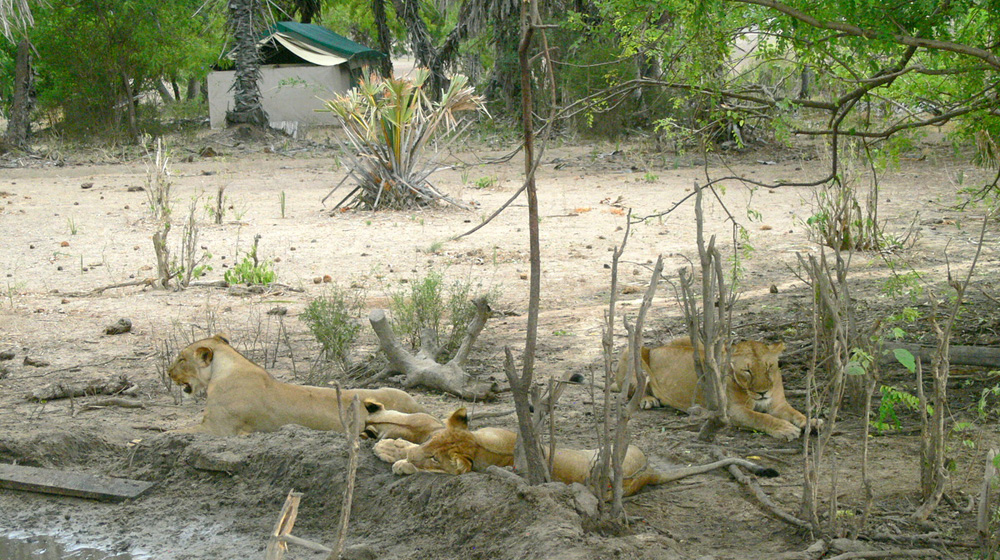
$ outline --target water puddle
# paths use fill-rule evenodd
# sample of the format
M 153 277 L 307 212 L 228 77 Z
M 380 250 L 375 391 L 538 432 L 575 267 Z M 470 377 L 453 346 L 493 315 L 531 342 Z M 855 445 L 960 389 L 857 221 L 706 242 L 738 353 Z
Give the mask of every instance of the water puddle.
M 0 559 L 7 560 L 139 560 L 128 553 L 113 553 L 83 546 L 68 545 L 51 536 L 32 536 L 12 534 L 13 535 L 0 535 Z

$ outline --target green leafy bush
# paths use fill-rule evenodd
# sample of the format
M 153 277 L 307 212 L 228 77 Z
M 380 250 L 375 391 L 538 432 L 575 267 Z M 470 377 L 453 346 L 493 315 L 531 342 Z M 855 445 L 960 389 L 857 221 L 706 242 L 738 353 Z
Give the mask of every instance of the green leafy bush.
M 299 318 L 307 325 L 310 331 L 322 347 L 323 356 L 329 360 L 335 360 L 346 368 L 350 347 L 357 337 L 361 327 L 356 318 L 362 306 L 363 300 L 358 293 L 352 293 L 334 288 L 327 295 L 311 300 Z
M 251 285 L 270 284 L 276 281 L 277 275 L 270 260 L 260 262 L 257 255 L 258 245 L 261 236 L 257 235 L 254 239 L 254 243 L 251 249 L 238 264 L 224 273 L 224 280 L 229 284 L 244 284 Z
M 443 351 L 439 358 L 447 360 L 457 349 L 465 333 L 465 328 L 475 315 L 475 307 L 472 302 L 474 289 L 478 290 L 480 286 L 473 284 L 469 279 L 447 283 L 442 274 L 431 270 L 425 277 L 412 279 L 396 292 L 390 294 L 390 309 L 393 319 L 394 330 L 399 337 L 409 340 L 412 347 L 416 348 L 420 342 L 420 334 L 423 329 L 430 329 L 436 335 Z M 495 290 L 491 290 L 486 294 L 488 300 L 495 301 L 499 295 Z

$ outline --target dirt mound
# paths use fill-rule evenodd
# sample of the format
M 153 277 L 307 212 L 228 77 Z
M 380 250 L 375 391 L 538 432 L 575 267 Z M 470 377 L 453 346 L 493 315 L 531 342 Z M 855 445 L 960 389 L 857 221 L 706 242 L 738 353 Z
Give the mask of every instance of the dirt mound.
M 5 460 L 67 466 L 72 462 L 105 465 L 92 471 L 158 482 L 150 493 L 131 502 L 115 506 L 53 497 L 66 522 L 56 521 L 57 532 L 129 535 L 129 542 L 115 541 L 110 546 L 148 553 L 157 559 L 202 558 L 241 558 L 261 551 L 289 489 L 304 493 L 293 534 L 330 545 L 334 540 L 344 491 L 347 455 L 341 435 L 289 426 L 274 433 L 223 439 L 200 435 L 158 434 L 126 449 L 109 447 L 96 433 L 43 433 L 17 445 L 0 444 Z M 359 464 L 350 529 L 347 544 L 372 551 L 378 558 L 469 559 L 547 558 L 558 559 L 639 558 L 670 558 L 671 540 L 656 536 L 605 537 L 584 528 L 592 525 L 582 488 L 556 483 L 533 488 L 513 477 L 479 472 L 459 477 L 426 473 L 400 478 L 370 452 L 370 443 L 364 443 Z M 182 546 L 161 551 L 147 546 L 143 534 L 172 534 Z M 32 526 L 52 528 L 53 522 L 43 511 L 22 515 L 18 521 L 25 530 Z M 312 558 L 311 553 L 298 548 L 291 558 Z M 65 455 L 67 446 L 79 450 L 76 455 Z M 118 460 L 107 461 L 113 450 Z

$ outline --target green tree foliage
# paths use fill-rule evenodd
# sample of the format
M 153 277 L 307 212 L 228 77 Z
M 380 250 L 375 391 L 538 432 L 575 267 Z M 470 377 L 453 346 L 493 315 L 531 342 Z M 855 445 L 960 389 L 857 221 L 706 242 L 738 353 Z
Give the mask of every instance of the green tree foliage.
M 166 2 L 151 0 L 54 0 L 37 6 L 32 40 L 38 50 L 37 66 L 40 77 L 37 87 L 40 107 L 52 115 L 62 114 L 61 123 L 65 130 L 82 134 L 105 133 L 137 137 L 146 124 L 141 119 L 138 101 L 144 93 L 154 89 L 154 80 L 182 76 L 204 76 L 214 56 L 213 43 L 221 36 L 219 23 L 198 13 L 201 0 L 181 0 Z

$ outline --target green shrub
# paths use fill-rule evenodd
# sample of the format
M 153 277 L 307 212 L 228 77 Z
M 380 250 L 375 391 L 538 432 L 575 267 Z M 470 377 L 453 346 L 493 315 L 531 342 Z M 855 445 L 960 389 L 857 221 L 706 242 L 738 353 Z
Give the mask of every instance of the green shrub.
M 359 333 L 361 326 L 356 318 L 363 304 L 363 299 L 360 294 L 347 292 L 334 288 L 327 295 L 312 299 L 300 316 L 300 320 L 306 323 L 310 331 L 322 347 L 323 356 L 327 359 L 337 361 L 346 369 L 350 347 Z
M 257 255 L 258 243 L 261 237 L 258 233 L 254 239 L 254 243 L 251 249 L 238 264 L 224 273 L 224 280 L 229 284 L 245 284 L 249 285 L 270 284 L 276 281 L 277 276 L 270 260 L 260 262 Z
M 478 291 L 482 286 L 475 285 L 468 279 L 447 284 L 441 273 L 431 271 L 425 277 L 412 279 L 397 291 L 390 294 L 390 309 L 393 319 L 394 330 L 398 336 L 408 340 L 414 349 L 420 344 L 420 334 L 422 330 L 429 329 L 435 333 L 442 348 L 441 359 L 448 359 L 457 350 L 465 333 L 466 327 L 475 315 L 475 307 L 472 302 L 474 289 Z M 491 290 L 486 293 L 488 300 L 495 301 L 499 295 L 497 291 Z

